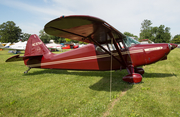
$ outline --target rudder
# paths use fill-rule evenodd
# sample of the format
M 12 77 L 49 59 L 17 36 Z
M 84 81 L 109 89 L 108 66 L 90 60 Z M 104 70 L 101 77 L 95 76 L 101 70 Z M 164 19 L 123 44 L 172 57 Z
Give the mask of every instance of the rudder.
M 43 55 L 49 53 L 51 53 L 47 47 L 36 34 L 32 35 L 31 35 L 28 40 L 27 43 L 25 52 L 24 56 L 30 56 Z

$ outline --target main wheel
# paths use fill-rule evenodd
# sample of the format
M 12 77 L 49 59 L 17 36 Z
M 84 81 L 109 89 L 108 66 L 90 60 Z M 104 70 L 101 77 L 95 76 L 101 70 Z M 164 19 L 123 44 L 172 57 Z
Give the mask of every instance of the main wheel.
M 142 76 L 140 74 L 136 73 L 132 73 L 132 74 L 127 75 L 123 77 L 123 79 L 125 82 L 132 83 L 140 83 L 142 80 Z

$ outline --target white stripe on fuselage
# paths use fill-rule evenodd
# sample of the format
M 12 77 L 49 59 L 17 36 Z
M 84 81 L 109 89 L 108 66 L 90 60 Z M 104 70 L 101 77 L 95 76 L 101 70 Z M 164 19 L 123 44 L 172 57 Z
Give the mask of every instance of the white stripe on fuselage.
M 146 51 L 150 51 L 159 50 L 163 49 L 163 47 L 155 47 L 151 48 L 143 49 Z
M 40 64 L 36 64 L 28 65 L 28 67 L 32 67 L 43 66 L 51 65 L 58 64 L 68 63 L 82 61 L 96 59 L 101 58 L 105 58 L 111 56 L 108 54 L 102 54 L 104 55 L 91 56 L 78 58 L 63 60 L 55 61 L 42 63 Z

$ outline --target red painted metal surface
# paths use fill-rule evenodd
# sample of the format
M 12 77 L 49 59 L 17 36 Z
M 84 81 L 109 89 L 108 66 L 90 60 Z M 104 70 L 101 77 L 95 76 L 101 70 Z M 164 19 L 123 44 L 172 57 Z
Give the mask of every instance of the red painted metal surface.
M 138 66 L 150 64 L 158 61 L 162 59 L 168 55 L 170 51 L 170 47 L 169 44 L 163 43 L 159 44 L 141 44 L 135 45 L 129 48 L 129 51 L 131 56 L 132 62 L 135 67 Z
M 33 68 L 35 67 L 57 69 L 68 69 L 87 70 L 110 70 L 110 55 L 109 55 L 106 53 L 101 54 L 97 54 L 95 47 L 93 44 L 89 44 L 89 45 L 69 51 L 65 52 L 61 54 L 54 54 L 49 51 L 50 52 L 47 52 L 43 53 L 43 56 L 40 61 L 37 57 L 29 59 L 24 60 L 26 65 L 29 67 Z M 46 50 L 47 48 L 37 36 L 32 35 L 28 41 L 29 42 L 34 42 L 32 43 L 27 45 L 29 50 L 24 54 L 27 56 L 35 55 L 36 53 L 39 54 L 39 51 L 34 51 L 34 48 L 32 47 L 33 43 L 35 43 L 39 42 L 40 44 L 41 45 L 36 45 L 37 50 L 38 49 L 40 48 Z M 113 69 L 118 69 L 120 68 L 120 64 L 116 61 L 114 61 L 113 64 Z M 33 40 L 39 40 L 37 41 L 31 41 Z M 33 52 L 31 53 L 26 53 L 28 52 Z M 31 49 L 33 50 L 30 50 Z
M 142 76 L 140 74 L 136 73 L 131 73 L 133 74 L 129 74 L 123 77 L 123 79 L 125 82 L 134 83 L 138 83 L 142 81 Z
M 64 49 L 75 49 L 79 47 L 78 45 L 70 44 L 65 44 L 65 46 L 61 48 Z

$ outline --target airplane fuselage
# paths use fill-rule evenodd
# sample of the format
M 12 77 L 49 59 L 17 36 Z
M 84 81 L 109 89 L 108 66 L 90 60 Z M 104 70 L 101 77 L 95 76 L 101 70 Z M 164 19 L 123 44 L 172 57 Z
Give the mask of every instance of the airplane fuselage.
M 111 68 L 111 59 L 112 61 L 112 69 L 114 70 L 126 68 L 122 65 L 115 59 L 105 52 L 97 50 L 96 46 L 92 44 L 89 44 L 85 46 L 77 49 L 76 49 L 66 52 L 60 54 L 48 53 L 38 59 L 37 58 L 33 60 L 32 58 L 30 61 L 32 62 L 28 63 L 29 60 L 26 60 L 25 59 L 25 63 L 28 67 L 35 68 L 39 68 L 64 69 L 85 70 L 110 70 Z M 129 47 L 129 50 L 123 51 L 121 52 L 125 61 L 131 61 L 133 66 L 136 67 L 153 63 L 166 58 L 170 50 L 169 44 L 138 44 L 131 47 Z M 113 55 L 117 57 L 120 61 L 122 61 L 118 55 L 117 51 L 112 51 Z M 130 58 L 125 56 L 130 55 L 131 60 L 127 60 Z

